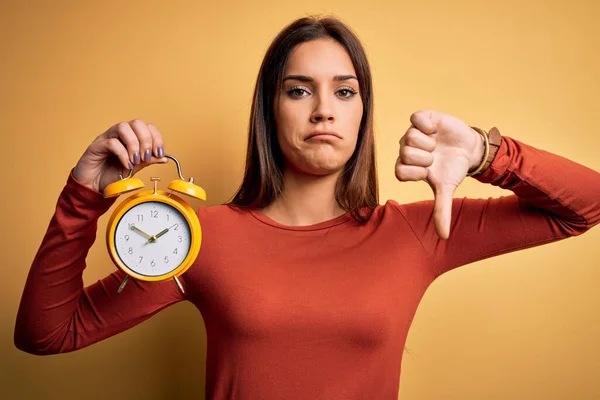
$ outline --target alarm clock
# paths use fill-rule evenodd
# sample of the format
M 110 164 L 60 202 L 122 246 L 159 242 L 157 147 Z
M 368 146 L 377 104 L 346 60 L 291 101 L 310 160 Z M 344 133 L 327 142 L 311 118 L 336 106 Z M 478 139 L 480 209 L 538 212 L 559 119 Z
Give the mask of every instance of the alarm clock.
M 201 246 L 202 234 L 200 222 L 194 209 L 181 197 L 173 193 L 183 194 L 196 199 L 206 200 L 206 192 L 199 186 L 194 184 L 193 176 L 187 182 L 183 176 L 180 163 L 173 155 L 164 155 L 175 162 L 180 179 L 173 180 L 168 186 L 168 191 L 158 189 L 159 177 L 151 177 L 154 188 L 130 196 L 117 206 L 109 219 L 106 230 L 106 243 L 108 252 L 115 265 L 126 274 L 118 289 L 118 293 L 122 292 L 130 278 L 151 282 L 160 282 L 173 279 L 180 291 L 186 293 L 178 278 L 192 265 L 198 254 Z M 118 180 L 106 186 L 103 192 L 105 198 L 115 197 L 145 187 L 141 180 L 133 177 L 132 168 L 126 178 L 120 175 Z

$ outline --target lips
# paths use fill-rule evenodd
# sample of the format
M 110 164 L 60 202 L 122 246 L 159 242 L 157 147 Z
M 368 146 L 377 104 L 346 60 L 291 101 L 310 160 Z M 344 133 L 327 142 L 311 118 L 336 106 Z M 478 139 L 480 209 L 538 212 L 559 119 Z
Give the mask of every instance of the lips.
M 305 139 L 308 140 L 312 138 L 336 138 L 341 139 L 341 136 L 335 132 L 331 131 L 314 131 Z

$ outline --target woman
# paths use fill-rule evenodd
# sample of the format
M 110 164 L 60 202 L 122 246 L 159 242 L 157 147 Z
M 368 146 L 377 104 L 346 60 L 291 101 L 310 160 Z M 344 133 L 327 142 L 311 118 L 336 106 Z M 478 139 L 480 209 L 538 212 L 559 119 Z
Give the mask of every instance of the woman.
M 116 124 L 93 141 L 70 174 L 49 227 L 29 273 L 17 319 L 14 339 L 18 348 L 37 355 L 75 351 L 130 328 L 172 304 L 186 299 L 196 305 L 204 318 L 208 340 L 206 397 L 211 399 L 252 398 L 279 399 L 397 399 L 401 360 L 408 329 L 423 293 L 436 278 L 450 269 L 489 257 L 582 234 L 600 221 L 600 174 L 581 165 L 514 140 L 493 128 L 489 134 L 454 117 L 433 111 L 418 111 L 409 118 L 411 123 L 401 141 L 395 172 L 399 181 L 426 181 L 434 190 L 435 200 L 402 205 L 392 201 L 378 205 L 373 136 L 373 107 L 371 73 L 362 45 L 346 26 L 334 19 L 303 18 L 283 29 L 268 50 L 258 76 L 251 115 L 245 177 L 231 203 L 197 210 L 204 231 L 200 256 L 182 278 L 185 295 L 171 281 L 160 283 L 130 283 L 124 292 L 116 294 L 123 275 L 119 271 L 86 288 L 81 281 L 87 252 L 94 241 L 98 218 L 114 203 L 99 193 L 126 168 L 138 170 L 153 163 L 166 162 L 163 138 L 157 128 L 140 120 Z M 513 191 L 514 195 L 493 199 L 452 199 L 454 191 L 466 176 Z

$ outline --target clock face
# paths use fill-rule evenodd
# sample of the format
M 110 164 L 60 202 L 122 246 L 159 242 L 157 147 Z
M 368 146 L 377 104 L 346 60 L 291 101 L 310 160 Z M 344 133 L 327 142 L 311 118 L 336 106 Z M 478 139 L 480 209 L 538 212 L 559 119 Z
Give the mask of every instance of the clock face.
M 151 201 L 138 204 L 127 211 L 119 221 L 115 230 L 114 242 L 116 251 L 123 264 L 136 273 L 146 276 L 160 276 L 175 270 L 184 260 L 190 251 L 191 237 L 190 228 L 184 216 L 175 208 L 170 205 L 160 202 Z

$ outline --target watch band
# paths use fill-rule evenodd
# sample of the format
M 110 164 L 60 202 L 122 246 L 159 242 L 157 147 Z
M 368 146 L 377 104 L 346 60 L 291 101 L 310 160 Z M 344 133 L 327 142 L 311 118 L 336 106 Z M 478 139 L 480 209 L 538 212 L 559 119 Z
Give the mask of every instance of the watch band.
M 488 169 L 493 162 L 500 147 L 502 142 L 502 137 L 499 131 L 495 126 L 489 130 L 488 137 L 490 148 L 489 155 L 485 162 L 483 170 L 480 172 L 482 173 Z
M 476 127 L 470 127 L 474 130 L 483 136 L 486 143 L 486 149 L 487 157 L 482 162 L 476 170 L 466 176 L 477 176 L 483 174 L 490 166 L 493 162 L 500 147 L 502 141 L 502 137 L 498 129 L 494 127 L 488 132 Z

